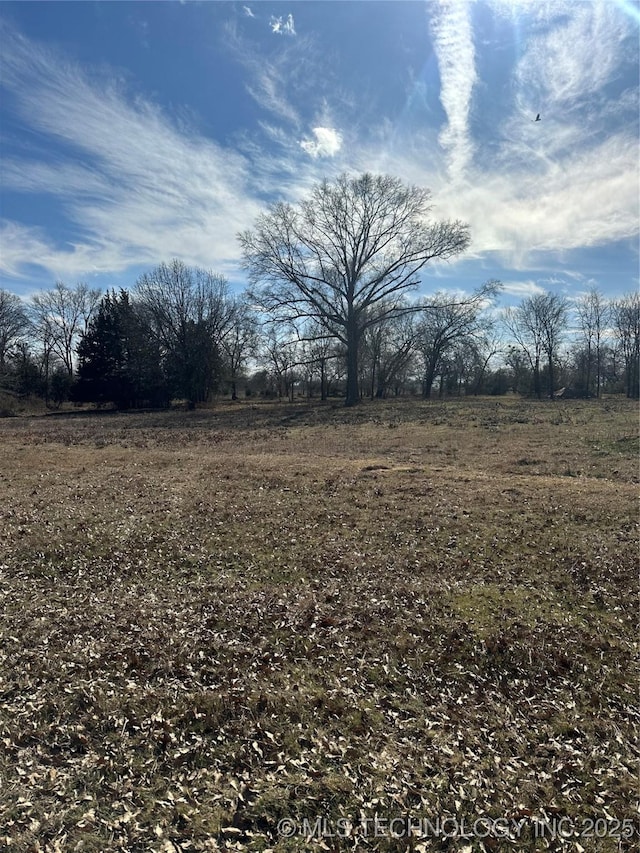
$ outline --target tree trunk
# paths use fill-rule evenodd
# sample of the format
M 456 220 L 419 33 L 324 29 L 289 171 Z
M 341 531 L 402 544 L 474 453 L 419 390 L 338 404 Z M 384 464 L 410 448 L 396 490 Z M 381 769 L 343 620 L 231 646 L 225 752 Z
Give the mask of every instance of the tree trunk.
M 478 396 L 482 387 L 484 380 L 485 373 L 489 362 L 494 353 L 491 353 L 484 361 L 478 375 L 477 379 L 475 383 L 473 392 L 474 396 Z
M 432 359 L 427 364 L 423 386 L 423 396 L 427 399 L 431 397 L 432 389 L 437 363 L 438 362 Z
M 350 406 L 357 404 L 359 400 L 358 354 L 359 340 L 358 331 L 355 318 L 350 311 L 347 327 L 347 381 L 345 405 Z
M 590 339 L 587 346 L 587 361 L 586 368 L 585 391 L 585 395 L 588 399 L 590 397 L 591 387 L 592 351 Z
M 542 399 L 542 392 L 540 380 L 540 365 L 539 358 L 536 354 L 536 357 L 534 367 L 534 392 L 537 399 Z

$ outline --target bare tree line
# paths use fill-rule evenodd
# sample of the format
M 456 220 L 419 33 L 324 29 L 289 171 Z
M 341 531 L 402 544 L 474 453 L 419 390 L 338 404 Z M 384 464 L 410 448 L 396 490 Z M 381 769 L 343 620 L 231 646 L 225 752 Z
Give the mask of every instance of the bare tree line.
M 439 292 L 388 319 L 368 325 L 358 343 L 358 397 L 378 398 L 406 394 L 424 396 L 515 392 L 540 398 L 553 396 L 564 385 L 576 396 L 598 398 L 603 393 L 621 392 L 637 398 L 640 331 L 640 301 L 636 293 L 609 302 L 594 288 L 572 302 L 554 293 L 536 294 L 501 312 L 495 309 L 494 283 L 488 283 L 466 298 Z M 138 345 L 155 367 L 164 359 L 172 374 L 177 395 L 200 403 L 223 392 L 237 398 L 239 385 L 256 393 L 279 397 L 344 395 L 347 369 L 344 343 L 311 321 L 301 324 L 267 322 L 250 306 L 245 295 L 232 296 L 223 278 L 195 270 L 185 291 L 184 275 L 188 268 L 176 261 L 146 273 L 132 298 L 139 318 Z M 55 403 L 66 397 L 81 375 L 82 344 L 104 297 L 82 285 L 72 289 L 59 282 L 51 293 L 38 294 L 29 305 L 5 290 L 0 291 L 0 389 L 39 394 Z
M 519 393 L 553 398 L 561 387 L 582 397 L 599 397 L 603 392 L 620 391 L 638 398 L 640 343 L 640 297 L 636 291 L 611 302 L 593 287 L 573 301 L 557 293 L 535 293 L 501 312 L 495 307 L 501 283 L 489 279 L 470 294 L 443 292 L 415 299 L 428 263 L 455 258 L 467 248 L 470 236 L 465 223 L 432 220 L 429 192 L 390 177 L 365 175 L 320 182 L 298 206 L 276 203 L 239 237 L 250 288 L 243 294 L 232 293 L 224 277 L 173 259 L 140 276 L 132 289 L 103 293 L 80 282 L 72 287 L 61 282 L 26 301 L 0 289 L 0 389 L 19 394 L 37 393 L 57 403 L 69 396 L 78 401 L 115 402 L 119 405 L 166 405 L 171 398 L 182 398 L 195 405 L 225 392 L 236 398 L 241 380 L 249 392 L 281 396 L 341 394 L 348 406 L 361 399 L 411 393 L 428 397 L 437 394 Z
M 608 303 L 599 292 L 590 291 L 573 302 L 551 293 L 534 295 L 523 300 L 518 306 L 499 311 L 481 288 L 464 301 L 455 302 L 455 294 L 437 293 L 418 309 L 367 330 L 360 345 L 359 389 L 361 397 L 375 398 L 410 394 L 425 397 L 466 394 L 501 394 L 513 392 L 542 399 L 559 394 L 595 399 L 605 392 L 637 396 L 637 349 L 633 320 L 640 310 L 640 304 L 633 294 Z M 293 334 L 290 327 L 270 325 L 269 338 L 262 344 L 260 362 L 264 366 L 254 387 L 275 396 L 291 397 L 296 387 L 299 394 L 326 397 L 329 391 L 345 385 L 344 347 L 306 333 Z M 584 307 L 595 297 L 599 306 L 597 336 L 589 324 L 583 329 L 581 318 Z

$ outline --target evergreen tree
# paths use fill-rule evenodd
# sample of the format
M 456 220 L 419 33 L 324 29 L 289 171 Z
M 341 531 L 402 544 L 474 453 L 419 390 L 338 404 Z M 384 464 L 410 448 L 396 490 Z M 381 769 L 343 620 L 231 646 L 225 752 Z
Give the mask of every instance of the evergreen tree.
M 154 343 L 148 328 L 131 303 L 127 291 L 121 290 L 119 294 L 112 292 L 104 297 L 86 332 L 82 337 L 77 349 L 79 361 L 78 380 L 74 394 L 75 399 L 82 401 L 91 401 L 101 404 L 112 402 L 121 409 L 145 405 L 167 405 L 166 384 L 161 365 L 161 356 L 158 346 Z

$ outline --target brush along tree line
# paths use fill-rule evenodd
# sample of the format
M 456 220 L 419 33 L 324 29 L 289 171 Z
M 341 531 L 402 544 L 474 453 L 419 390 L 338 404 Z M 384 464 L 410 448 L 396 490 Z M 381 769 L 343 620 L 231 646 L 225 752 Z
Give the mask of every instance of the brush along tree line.
M 511 390 L 550 398 L 561 384 L 570 384 L 581 396 L 599 396 L 602 390 L 624 390 L 629 397 L 638 397 L 640 346 L 640 299 L 635 292 L 611 304 L 594 288 L 574 303 L 578 332 L 570 351 L 565 346 L 571 306 L 565 298 L 554 293 L 536 294 L 498 315 L 492 308 L 501 283 L 489 280 L 468 297 L 441 293 L 419 301 L 409 300 L 429 262 L 451 260 L 464 252 L 470 243 L 468 226 L 460 221 L 430 220 L 430 193 L 392 177 L 365 175 L 320 182 L 298 205 L 276 203 L 239 237 L 250 288 L 242 296 L 232 295 L 225 278 L 173 259 L 140 276 L 132 291 L 101 293 L 81 283 L 72 289 L 60 282 L 26 304 L 6 291 L 0 291 L 0 389 L 16 393 L 38 393 L 57 402 L 68 396 L 77 401 L 111 402 L 120 407 L 161 406 L 178 397 L 196 405 L 223 391 L 237 395 L 237 383 L 251 363 L 264 388 L 292 395 L 296 381 L 326 397 L 331 389 L 340 391 L 349 406 L 365 395 L 378 396 L 411 390 L 429 397 L 437 384 L 440 393 L 501 393 Z M 491 359 L 501 356 L 501 367 L 489 370 Z

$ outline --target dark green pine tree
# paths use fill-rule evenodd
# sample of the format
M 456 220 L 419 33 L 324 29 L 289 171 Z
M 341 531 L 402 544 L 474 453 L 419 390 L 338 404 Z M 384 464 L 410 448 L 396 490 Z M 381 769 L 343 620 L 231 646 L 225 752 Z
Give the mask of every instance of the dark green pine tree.
M 121 291 L 117 309 L 122 344 L 123 360 L 121 374 L 128 407 L 148 405 L 155 407 L 168 405 L 170 400 L 169 388 L 160 344 L 154 335 L 150 326 L 137 306 L 129 302 L 129 294 L 125 291 Z
M 77 349 L 79 363 L 74 398 L 79 401 L 89 401 L 101 404 L 112 402 L 119 408 L 167 405 L 166 383 L 162 370 L 160 352 L 151 335 L 150 331 L 130 301 L 127 291 L 121 290 L 119 294 L 111 292 L 104 297 L 86 332 L 82 337 Z
M 187 320 L 182 331 L 180 343 L 175 349 L 167 354 L 165 361 L 167 376 L 173 397 L 187 399 L 191 405 L 204 402 L 218 389 L 218 378 L 221 372 L 221 363 L 219 350 L 214 339 L 214 334 L 208 321 Z
M 120 393 L 117 387 L 117 379 L 123 367 L 123 354 L 119 319 L 117 307 L 117 297 L 115 293 L 107 294 L 100 303 L 98 310 L 78 344 L 77 353 L 79 361 L 77 373 L 77 384 L 73 395 L 79 401 L 90 401 L 102 404 L 109 402 L 119 402 Z

